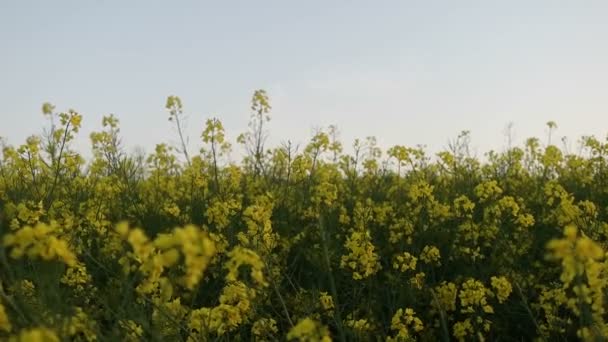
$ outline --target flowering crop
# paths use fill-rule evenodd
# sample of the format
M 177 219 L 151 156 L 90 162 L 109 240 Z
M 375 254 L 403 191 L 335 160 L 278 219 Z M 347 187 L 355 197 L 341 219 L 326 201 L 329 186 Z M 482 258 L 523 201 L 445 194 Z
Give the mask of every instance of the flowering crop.
M 383 152 L 374 138 L 354 141 L 351 154 L 346 153 L 335 126 L 317 132 L 302 150 L 289 143 L 278 147 L 266 146 L 271 107 L 267 93 L 260 90 L 253 95 L 249 129 L 235 140 L 246 152 L 240 164 L 231 160 L 232 142 L 219 118 L 209 118 L 201 129 L 199 153 L 192 153 L 182 127 L 186 107 L 178 96 L 170 96 L 166 108 L 180 135 L 178 146 L 160 142 L 150 153 L 127 154 L 121 142 L 119 118 L 111 115 L 103 118 L 100 131 L 91 133 L 92 159 L 86 160 L 71 146 L 86 117 L 73 110 L 58 113 L 50 103 L 42 106 L 48 125 L 43 134 L 31 136 L 20 146 L 3 144 L 0 162 L 0 341 L 196 341 L 221 340 L 289 341 L 534 340 L 607 340 L 608 242 L 608 143 L 589 136 L 582 139 L 580 154 L 571 154 L 533 138 L 501 153 L 489 152 L 483 161 L 468 155 L 468 132 L 461 134 L 451 149 L 429 157 L 423 149 L 396 145 Z

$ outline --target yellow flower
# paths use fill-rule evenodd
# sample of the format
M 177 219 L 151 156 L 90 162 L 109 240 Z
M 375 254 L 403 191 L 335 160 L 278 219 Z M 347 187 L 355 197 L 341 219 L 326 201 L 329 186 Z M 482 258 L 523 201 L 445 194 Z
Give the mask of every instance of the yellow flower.
M 226 280 L 230 282 L 238 280 L 239 268 L 243 265 L 247 265 L 251 267 L 250 275 L 257 284 L 263 287 L 267 286 L 268 284 L 264 278 L 263 271 L 265 267 L 264 263 L 258 254 L 249 249 L 238 246 L 228 253 L 229 259 L 224 266 L 228 270 L 228 274 L 226 276 Z
M 381 269 L 378 255 L 374 252 L 375 248 L 370 239 L 369 232 L 359 232 L 355 231 L 347 239 L 345 246 L 349 251 L 349 255 L 342 255 L 340 267 L 348 269 L 353 272 L 352 279 L 359 280 L 369 277 L 377 272 Z
M 51 330 L 47 328 L 34 328 L 26 330 L 22 330 L 18 335 L 13 336 L 8 339 L 9 342 L 60 342 L 59 337 Z
M 334 306 L 333 297 L 326 292 L 320 292 L 320 296 L 319 297 L 321 305 L 321 306 L 325 311 L 329 311 L 333 312 Z
M 440 258 L 440 252 L 438 248 L 434 246 L 428 246 L 428 245 L 423 248 L 422 254 L 421 252 L 420 256 L 420 260 L 428 264 L 433 264 L 439 266 L 441 265 Z
M 410 308 L 404 309 L 398 309 L 396 313 L 393 316 L 391 322 L 391 330 L 396 331 L 396 340 L 407 340 L 413 338 L 413 333 L 417 333 L 423 330 L 424 326 L 422 322 L 419 318 L 415 316 L 415 311 Z
M 367 319 L 357 319 L 359 320 L 352 319 L 352 315 L 349 315 L 349 320 L 348 318 L 345 322 L 345 326 L 349 327 L 358 333 L 361 333 L 366 332 L 371 330 L 372 328 L 371 324 L 369 323 Z
M 456 322 L 453 326 L 453 335 L 457 340 L 462 342 L 468 340 L 467 338 L 468 336 L 472 336 L 474 334 L 474 330 L 469 318 L 465 320 L 460 322 Z
M 62 333 L 70 337 L 81 336 L 88 341 L 97 341 L 95 322 L 91 320 L 88 316 L 81 308 L 77 307 L 74 315 L 67 320 L 64 324 L 62 328 Z
M 439 286 L 435 287 L 434 292 L 434 299 L 433 303 L 441 309 L 447 312 L 456 310 L 456 302 L 458 290 L 455 284 L 450 282 L 443 281 Z
M 140 341 L 143 334 L 143 330 L 142 326 L 131 320 L 119 320 L 119 325 L 123 330 L 125 334 L 124 337 L 125 341 L 133 342 Z
M 480 309 L 486 313 L 493 313 L 493 308 L 488 304 L 486 295 L 488 291 L 484 286 L 482 282 L 474 279 L 469 279 L 463 283 L 459 295 L 460 302 L 462 309 L 461 308 L 462 313 L 474 313 L 476 309 Z
M 331 342 L 328 329 L 323 325 L 309 318 L 304 318 L 297 323 L 293 328 L 291 328 L 287 335 L 287 341 L 296 340 L 302 342 L 315 342 L 319 341 L 324 342 Z
M 11 253 L 11 257 L 16 258 L 21 258 L 24 254 L 33 259 L 38 256 L 44 260 L 59 260 L 70 266 L 75 266 L 77 261 L 76 255 L 70 250 L 66 241 L 62 240 L 56 236 L 58 227 L 56 223 L 54 222 L 49 225 L 42 223 L 37 223 L 34 227 L 26 226 L 13 233 L 8 234 L 4 236 L 4 245 L 7 247 L 12 247 Z
M 12 330 L 12 326 L 10 322 L 4 306 L 0 302 L 0 330 L 2 330 L 6 332 L 10 332 Z
M 504 277 L 491 277 L 491 283 L 492 287 L 496 290 L 496 295 L 499 302 L 502 303 L 508 298 L 512 291 L 512 287 L 509 281 Z
M 394 257 L 393 266 L 394 269 L 398 269 L 402 272 L 404 272 L 408 270 L 414 270 L 416 269 L 417 261 L 418 259 L 409 253 L 408 252 L 404 252 L 403 254 L 398 255 Z
M 417 272 L 410 280 L 410 282 L 413 287 L 418 289 L 421 290 L 424 288 L 424 283 L 426 278 L 426 274 L 423 272 Z
M 268 337 L 273 337 L 278 333 L 278 329 L 276 325 L 276 321 L 271 318 L 261 318 L 255 322 L 252 326 L 251 331 L 253 335 L 259 338 Z

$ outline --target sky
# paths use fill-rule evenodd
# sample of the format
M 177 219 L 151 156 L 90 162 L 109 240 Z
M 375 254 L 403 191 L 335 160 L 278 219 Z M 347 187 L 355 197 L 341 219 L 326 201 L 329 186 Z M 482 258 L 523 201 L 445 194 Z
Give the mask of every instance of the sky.
M 303 145 L 315 130 L 335 124 L 345 145 L 351 145 L 354 139 L 375 136 L 382 147 L 424 145 L 431 153 L 444 149 L 462 130 L 470 130 L 474 150 L 480 155 L 491 149 L 500 150 L 506 146 L 505 127 L 512 122 L 514 142 L 520 144 L 531 135 L 546 140 L 548 120 L 557 122 L 556 136 L 567 136 L 572 145 L 583 135 L 594 135 L 603 140 L 608 132 L 608 1 L 177 1 L 0 0 L 0 135 L 13 144 L 21 144 L 27 136 L 40 133 L 47 124 L 41 113 L 42 102 L 52 102 L 60 112 L 72 108 L 83 114 L 83 127 L 73 147 L 85 153 L 90 150 L 89 133 L 101 129 L 101 117 L 111 113 L 119 118 L 123 140 L 128 149 L 141 147 L 150 153 L 158 142 L 177 143 L 177 134 L 164 107 L 167 96 L 178 95 L 183 102 L 191 153 L 201 147 L 200 136 L 206 118 L 219 117 L 231 139 L 247 129 L 251 96 L 256 89 L 267 90 L 272 107 L 268 144 L 273 145 L 289 140 Z

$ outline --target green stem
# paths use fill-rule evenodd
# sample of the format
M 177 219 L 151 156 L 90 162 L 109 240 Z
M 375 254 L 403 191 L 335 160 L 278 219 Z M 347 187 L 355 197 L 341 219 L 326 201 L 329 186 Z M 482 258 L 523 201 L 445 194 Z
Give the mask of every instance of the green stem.
M 345 342 L 346 340 L 343 328 L 337 291 L 330 262 L 324 222 L 323 219 L 323 214 L 320 209 L 319 216 L 319 226 L 324 256 L 326 267 L 328 271 L 330 285 L 330 289 L 332 293 L 333 299 L 335 303 L 336 310 L 334 310 L 334 319 L 336 320 L 336 324 L 341 342 Z

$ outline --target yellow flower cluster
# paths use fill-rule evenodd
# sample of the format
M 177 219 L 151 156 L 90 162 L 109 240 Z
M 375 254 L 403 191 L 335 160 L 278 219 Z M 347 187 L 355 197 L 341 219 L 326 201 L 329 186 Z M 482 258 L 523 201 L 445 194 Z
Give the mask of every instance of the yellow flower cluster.
M 189 328 L 203 336 L 212 333 L 221 336 L 236 329 L 247 320 L 252 309 L 250 301 L 256 297 L 255 290 L 248 288 L 243 282 L 234 282 L 227 285 L 223 290 L 220 296 L 219 305 L 212 308 L 205 307 L 200 309 L 192 310 L 189 321 Z
M 436 266 L 440 266 L 441 265 L 440 258 L 440 252 L 438 248 L 434 246 L 430 246 L 426 245 L 423 249 L 419 257 L 420 260 L 428 264 L 432 264 Z
M 4 307 L 0 301 L 0 330 L 2 330 L 6 332 L 10 332 L 12 330 L 12 326 L 10 322 L 9 318 Z
M 75 338 L 77 336 L 81 336 L 84 340 L 89 341 L 97 341 L 97 333 L 95 323 L 89 319 L 88 315 L 81 308 L 77 307 L 74 315 L 63 324 L 62 331 L 65 335 Z
M 240 209 L 240 204 L 236 200 L 232 199 L 226 200 L 225 201 L 214 199 L 206 210 L 206 216 L 209 224 L 214 226 L 220 231 L 224 229 L 229 225 L 230 221 L 230 217 L 235 214 L 236 211 Z
M 227 282 L 237 281 L 239 274 L 240 267 L 245 265 L 250 267 L 250 275 L 257 285 L 264 287 L 268 285 L 264 276 L 264 272 L 265 264 L 258 254 L 249 249 L 238 246 L 228 253 L 229 259 L 224 266 L 228 271 L 226 278 Z
M 40 257 L 44 260 L 60 260 L 70 266 L 76 265 L 77 260 L 76 256 L 69 248 L 67 242 L 55 235 L 59 227 L 54 222 L 50 224 L 38 223 L 34 227 L 26 226 L 13 233 L 5 234 L 3 242 L 5 247 L 12 247 L 10 255 L 14 258 L 22 258 L 24 255 L 30 258 Z
M 418 289 L 421 290 L 423 289 L 425 285 L 426 275 L 424 272 L 418 272 L 411 278 L 410 279 L 410 283 L 413 287 Z
M 162 276 L 165 270 L 178 262 L 181 252 L 184 262 L 185 275 L 181 278 L 181 282 L 184 287 L 191 290 L 198 284 L 215 253 L 215 245 L 205 232 L 192 225 L 188 225 L 182 228 L 176 227 L 171 234 L 160 234 L 154 241 L 150 241 L 140 228 L 130 229 L 127 223 L 121 223 L 115 228 L 119 235 L 128 241 L 134 251 L 120 260 L 127 274 L 134 270 L 138 270 L 147 277 L 137 288 L 141 294 L 150 294 L 161 288 L 168 300 L 171 296 L 172 288 L 169 280 Z M 129 258 L 133 259 L 139 266 L 131 266 Z
M 333 297 L 326 292 L 320 292 L 319 296 L 319 300 L 321 304 L 322 309 L 326 312 L 331 315 L 333 314 L 333 309 L 335 308 L 334 304 Z
M 453 283 L 444 281 L 439 285 L 434 288 L 434 305 L 443 310 L 447 312 L 456 311 L 456 301 L 458 293 L 457 286 Z
M 510 282 L 504 277 L 497 277 L 493 276 L 491 279 L 491 286 L 494 288 L 496 296 L 499 302 L 502 303 L 507 300 L 512 291 L 512 287 Z
M 32 201 L 20 202 L 16 207 L 12 206 L 8 206 L 5 210 L 7 211 L 9 217 L 15 216 L 17 217 L 12 218 L 10 226 L 12 230 L 16 230 L 20 228 L 24 225 L 28 225 L 32 226 L 37 224 L 44 215 L 45 215 L 46 211 L 44 208 L 42 201 L 35 203 Z M 17 213 L 13 213 L 14 210 Z
M 245 246 L 249 246 L 260 253 L 266 254 L 273 250 L 277 244 L 277 235 L 273 232 L 271 219 L 273 207 L 271 196 L 260 196 L 257 200 L 255 204 L 246 208 L 243 214 L 244 221 L 247 226 L 247 233 L 242 232 L 238 233 L 238 240 Z
M 464 282 L 458 296 L 460 300 L 461 310 L 462 313 L 475 313 L 477 309 L 481 309 L 485 313 L 494 313 L 493 307 L 488 304 L 487 297 L 489 290 L 485 288 L 482 282 L 474 279 L 469 279 Z
M 287 334 L 287 340 L 291 341 L 296 340 L 300 342 L 331 342 L 332 340 L 329 335 L 327 327 L 309 318 L 304 318 L 297 323 Z
M 389 243 L 395 244 L 405 238 L 405 242 L 408 244 L 412 244 L 413 240 L 412 236 L 414 233 L 414 226 L 411 221 L 404 218 L 401 218 L 389 226 Z
M 544 337 L 548 337 L 553 332 L 560 334 L 564 334 L 565 330 L 564 328 L 567 324 L 565 317 L 561 314 L 562 308 L 568 303 L 568 297 L 565 290 L 562 287 L 550 289 L 545 286 L 541 286 L 541 293 L 537 306 L 544 316 L 544 320 L 540 327 L 541 333 Z
M 8 342 L 59 342 L 61 341 L 54 331 L 47 328 L 34 328 L 32 329 L 22 330 L 18 335 L 12 336 L 8 339 Z
M 418 259 L 409 253 L 408 252 L 404 252 L 403 254 L 396 255 L 394 258 L 393 264 L 393 268 L 398 270 L 401 272 L 405 272 L 409 270 L 413 270 L 412 271 L 416 269 L 417 261 Z
M 125 336 L 125 341 L 132 342 L 140 341 L 143 335 L 143 331 L 142 326 L 138 324 L 132 320 L 119 320 L 119 326 L 124 330 Z
M 387 341 L 405 341 L 409 340 L 413 338 L 415 334 L 421 332 L 424 328 L 423 322 L 417 317 L 414 310 L 410 308 L 404 309 L 398 309 L 396 313 L 393 316 L 391 322 L 391 330 L 396 332 L 396 336 L 387 338 Z
M 92 281 L 92 277 L 90 275 L 87 271 L 85 264 L 79 262 L 72 267 L 68 267 L 65 273 L 61 279 L 61 283 L 65 284 L 70 287 L 84 295 L 86 285 Z
M 261 318 L 254 322 L 251 329 L 251 333 L 259 339 L 262 340 L 267 340 L 265 339 L 271 340 L 275 337 L 278 332 L 278 329 L 276 325 L 276 321 L 271 318 Z
M 350 328 L 356 332 L 357 334 L 362 335 L 368 332 L 372 329 L 372 325 L 370 323 L 367 319 L 354 319 L 351 313 L 347 318 L 344 323 L 345 326 Z
M 182 228 L 175 228 L 171 236 L 166 236 L 158 237 L 155 241 L 155 246 L 164 251 L 163 258 L 173 260 L 174 248 L 178 246 L 184 258 L 185 274 L 183 281 L 187 289 L 193 289 L 201 280 L 205 271 L 216 251 L 214 243 L 205 232 L 192 225 L 188 225 Z
M 472 218 L 475 207 L 475 203 L 470 200 L 467 196 L 462 195 L 458 197 L 453 201 L 454 210 L 457 216 L 463 218 Z
M 602 248 L 592 240 L 585 236 L 579 236 L 576 226 L 567 226 L 564 230 L 564 238 L 552 240 L 546 245 L 550 252 L 548 256 L 549 258 L 561 261 L 562 271 L 560 278 L 564 290 L 571 290 L 575 296 L 568 298 L 566 304 L 569 309 L 583 320 L 584 324 L 577 332 L 580 338 L 591 340 L 604 336 L 608 336 L 608 324 L 604 323 L 605 303 L 604 291 L 608 286 L 608 279 L 605 274 L 606 270 L 606 265 L 603 261 L 605 254 Z M 584 313 L 590 311 L 590 315 Z
M 474 191 L 476 196 L 480 199 L 481 202 L 486 202 L 486 201 L 498 198 L 504 191 L 498 186 L 498 182 L 496 180 L 487 181 L 482 183 L 475 187 Z
M 460 342 L 468 341 L 473 336 L 475 331 L 470 319 L 468 318 L 463 321 L 456 322 L 453 326 L 453 336 Z
M 374 252 L 375 248 L 371 241 L 369 231 L 362 232 L 354 231 L 347 239 L 344 246 L 346 247 L 350 254 L 342 256 L 340 266 L 351 271 L 353 279 L 358 280 L 364 279 L 378 272 L 381 268 L 378 255 Z

